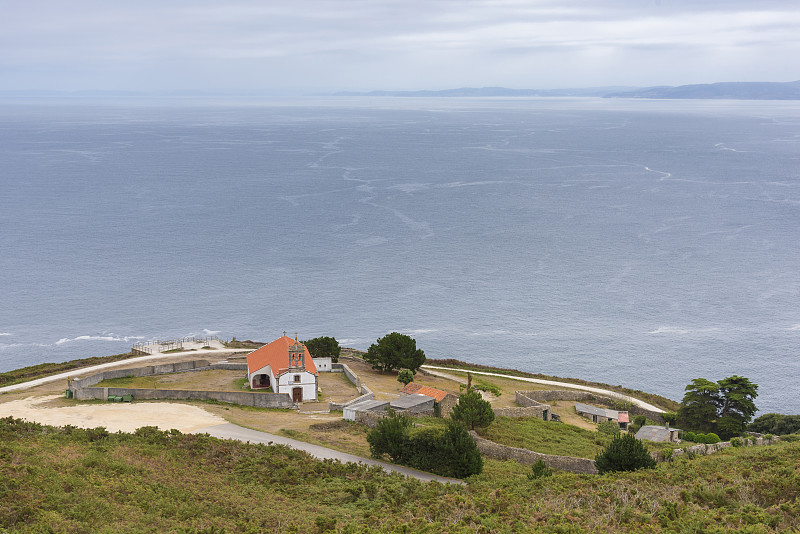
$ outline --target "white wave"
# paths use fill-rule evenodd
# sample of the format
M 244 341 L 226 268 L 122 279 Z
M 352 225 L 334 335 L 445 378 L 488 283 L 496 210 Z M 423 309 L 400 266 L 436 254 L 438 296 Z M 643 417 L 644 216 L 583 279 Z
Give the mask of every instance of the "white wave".
M 662 326 L 657 329 L 647 333 L 650 334 L 686 334 L 690 333 L 690 330 L 669 326 Z
M 683 335 L 695 333 L 706 333 L 715 332 L 719 330 L 719 328 L 708 327 L 706 328 L 681 328 L 673 326 L 661 326 L 655 330 L 647 333 L 650 334 L 670 334 Z
M 88 335 L 79 336 L 72 338 L 62 338 L 56 341 L 55 345 L 60 345 L 77 341 L 121 341 L 128 342 L 132 340 L 139 340 L 144 338 L 141 336 L 116 336 L 111 334 L 109 335 L 92 336 Z
M 800 324 L 797 324 L 789 328 L 789 330 L 794 331 L 800 331 Z
M 435 329 L 413 329 L 411 330 L 402 330 L 401 333 L 412 336 L 430 333 L 438 331 Z
M 221 331 L 216 330 L 212 330 L 206 329 L 204 327 L 203 331 L 204 335 L 209 336 L 211 336 L 219 334 Z
M 0 333 L 0 336 L 11 336 L 14 334 L 10 333 Z

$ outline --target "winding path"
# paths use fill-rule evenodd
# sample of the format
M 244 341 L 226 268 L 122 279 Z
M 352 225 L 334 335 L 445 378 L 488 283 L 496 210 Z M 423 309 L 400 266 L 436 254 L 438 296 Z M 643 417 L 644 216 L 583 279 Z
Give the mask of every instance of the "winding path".
M 424 481 L 437 481 L 442 483 L 465 484 L 461 480 L 443 477 L 405 467 L 367 458 L 357 456 L 324 447 L 269 433 L 249 429 L 229 423 L 225 423 L 197 430 L 192 433 L 206 433 L 214 437 L 225 439 L 232 439 L 245 442 L 268 444 L 283 444 L 295 449 L 304 451 L 316 458 L 337 460 L 345 463 L 349 462 L 380 467 L 388 472 L 395 472 Z
M 509 379 L 546 385 L 571 388 L 592 392 L 619 399 L 629 402 L 645 409 L 660 413 L 666 412 L 662 409 L 639 399 L 612 391 L 595 387 L 556 381 L 515 376 L 491 372 L 476 371 L 463 369 L 427 365 L 423 365 L 422 368 L 436 375 L 434 370 L 454 372 L 469 372 L 476 375 L 494 376 Z
M 8 386 L 0 387 L 0 393 L 23 390 L 44 384 L 60 380 L 65 380 L 97 371 L 112 368 L 117 366 L 143 362 L 166 358 L 171 358 L 188 355 L 195 355 L 199 356 L 208 355 L 218 355 L 241 352 L 252 352 L 253 349 L 233 349 L 223 348 L 216 351 L 203 352 L 193 351 L 187 351 L 175 353 L 157 353 L 152 355 L 129 358 L 108 363 L 100 364 L 92 366 L 73 369 L 69 371 Z

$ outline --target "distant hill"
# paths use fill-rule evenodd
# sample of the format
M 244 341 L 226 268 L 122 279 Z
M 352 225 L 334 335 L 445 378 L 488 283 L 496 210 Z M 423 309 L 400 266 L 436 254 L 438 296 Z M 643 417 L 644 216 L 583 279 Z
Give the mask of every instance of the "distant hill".
M 601 97 L 614 92 L 632 91 L 639 88 L 620 86 L 610 87 L 573 88 L 563 89 L 512 89 L 501 87 L 463 88 L 440 90 L 394 91 L 348 92 L 338 92 L 333 96 L 373 96 L 404 97 L 543 97 L 574 96 Z
M 502 87 L 462 88 L 439 90 L 397 91 L 343 92 L 336 92 L 333 96 L 409 97 L 595 97 L 618 98 L 667 99 L 731 99 L 754 100 L 791 100 L 800 99 L 800 81 L 788 82 L 726 82 L 677 86 L 660 86 L 644 88 L 626 87 L 603 87 L 552 89 L 511 89 Z
M 800 99 L 800 81 L 782 83 L 774 82 L 724 82 L 709 84 L 684 85 L 675 87 L 669 86 L 662 86 L 638 89 L 631 91 L 612 92 L 603 96 L 610 98 L 635 98 L 658 99 L 735 99 L 758 100 L 793 100 Z

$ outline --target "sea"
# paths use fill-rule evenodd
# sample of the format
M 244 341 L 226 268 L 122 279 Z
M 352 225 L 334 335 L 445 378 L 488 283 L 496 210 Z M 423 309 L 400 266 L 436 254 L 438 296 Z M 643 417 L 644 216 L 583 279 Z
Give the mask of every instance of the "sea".
M 393 330 L 411 335 L 429 358 L 445 358 L 626 386 L 680 400 L 691 379 L 743 376 L 758 384 L 759 411 L 800 414 L 800 101 L 631 100 L 592 98 L 402 98 L 380 97 L 228 98 L 50 98 L 0 99 L 0 372 L 41 363 L 127 352 L 138 341 L 200 335 L 270 341 L 286 332 L 301 339 L 332 335 L 344 346 L 363 349 Z

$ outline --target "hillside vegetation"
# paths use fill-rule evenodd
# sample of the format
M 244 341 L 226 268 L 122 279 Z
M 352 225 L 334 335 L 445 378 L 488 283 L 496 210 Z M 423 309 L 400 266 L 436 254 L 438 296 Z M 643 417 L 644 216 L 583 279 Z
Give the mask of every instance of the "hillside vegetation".
M 432 533 L 515 532 L 785 532 L 800 528 L 800 443 L 783 443 L 773 446 L 731 449 L 709 456 L 664 463 L 653 470 L 597 476 L 560 473 L 533 481 L 525 475 L 531 470 L 513 462 L 487 461 L 483 474 L 469 478 L 466 486 L 425 483 L 361 466 L 315 461 L 304 453 L 279 446 L 263 446 L 144 428 L 133 434 L 108 434 L 101 429 L 54 428 L 7 418 L 0 421 L 0 528 L 15 532 L 266 532 L 428 532 Z

